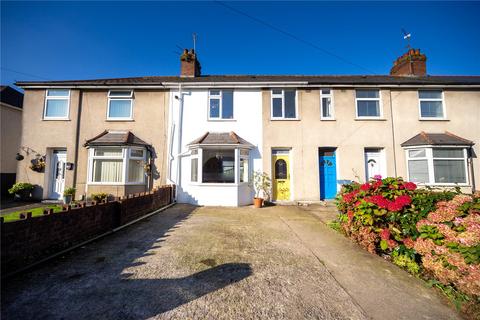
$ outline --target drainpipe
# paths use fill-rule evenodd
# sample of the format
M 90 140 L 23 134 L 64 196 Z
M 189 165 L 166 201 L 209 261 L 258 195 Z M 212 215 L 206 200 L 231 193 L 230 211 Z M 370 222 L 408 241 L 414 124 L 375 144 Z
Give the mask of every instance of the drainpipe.
M 391 88 L 389 91 L 390 102 L 389 100 L 390 106 L 391 119 L 392 137 L 393 152 L 394 168 L 394 174 L 396 178 L 397 176 L 397 166 L 396 151 L 396 147 L 395 140 L 396 142 L 395 136 L 394 121 L 393 112 L 392 97 Z
M 470 170 L 471 172 L 471 176 L 472 194 L 475 193 L 476 189 L 475 179 L 473 162 L 473 158 L 474 152 L 473 147 L 470 147 L 468 151 L 468 155 L 467 160 L 469 163 Z
M 178 89 L 179 93 L 178 97 L 179 103 L 178 117 L 177 124 L 177 153 L 175 157 L 177 162 L 176 170 L 177 168 L 176 177 L 176 181 L 178 187 L 180 185 L 181 173 L 181 165 L 180 161 L 181 159 L 180 155 L 182 150 L 182 133 L 183 111 L 183 102 L 184 104 L 182 86 L 180 83 Z M 176 188 L 176 192 L 178 193 L 178 188 Z
M 75 137 L 74 154 L 73 183 L 73 187 L 76 188 L 77 179 L 78 165 L 79 143 L 80 145 L 80 126 L 82 109 L 83 99 L 83 91 L 79 89 L 79 99 L 77 113 L 77 119 Z

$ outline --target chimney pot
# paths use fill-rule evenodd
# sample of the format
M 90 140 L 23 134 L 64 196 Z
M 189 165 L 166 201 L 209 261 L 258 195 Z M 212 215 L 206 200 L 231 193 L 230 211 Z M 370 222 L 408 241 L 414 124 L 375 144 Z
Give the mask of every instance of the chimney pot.
M 187 50 L 189 49 L 184 49 L 183 53 L 180 57 L 181 70 L 180 75 L 182 77 L 199 77 L 201 73 L 201 67 L 199 62 L 193 49 Z

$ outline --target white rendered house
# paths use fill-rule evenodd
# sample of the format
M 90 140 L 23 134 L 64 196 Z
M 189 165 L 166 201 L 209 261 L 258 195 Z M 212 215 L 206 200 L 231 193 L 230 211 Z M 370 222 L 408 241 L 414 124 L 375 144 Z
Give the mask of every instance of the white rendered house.
M 260 89 L 235 89 L 219 87 L 201 88 L 196 88 L 195 84 L 188 84 L 171 91 L 169 116 L 169 151 L 167 156 L 168 168 L 167 180 L 177 185 L 177 202 L 201 205 L 237 206 L 252 204 L 254 193 L 252 181 L 254 171 L 262 170 L 262 94 Z

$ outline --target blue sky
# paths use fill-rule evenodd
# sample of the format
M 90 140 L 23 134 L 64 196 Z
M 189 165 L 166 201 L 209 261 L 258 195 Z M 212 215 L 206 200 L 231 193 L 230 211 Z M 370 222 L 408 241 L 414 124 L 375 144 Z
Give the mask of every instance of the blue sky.
M 1 2 L 1 84 L 10 84 L 17 80 L 44 80 L 83 79 L 155 75 L 179 75 L 178 47 L 192 47 L 192 32 L 198 33 L 197 50 L 204 74 L 387 74 L 395 58 L 405 51 L 405 44 L 401 32 L 402 27 L 412 33 L 412 46 L 421 49 L 428 57 L 427 73 L 439 75 L 480 75 L 480 3 L 422 2 L 225 2 L 231 7 L 257 19 L 253 20 L 216 2 L 81 2 Z M 266 23 L 282 31 L 274 30 Z M 301 41 L 313 44 L 316 48 Z

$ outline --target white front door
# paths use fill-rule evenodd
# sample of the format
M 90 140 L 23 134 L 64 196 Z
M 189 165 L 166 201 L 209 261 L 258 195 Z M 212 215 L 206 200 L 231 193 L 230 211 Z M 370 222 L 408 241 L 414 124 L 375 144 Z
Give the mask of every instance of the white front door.
M 65 185 L 65 178 L 66 156 L 66 150 L 54 150 L 52 154 L 51 169 L 51 180 L 49 196 L 50 199 L 60 199 L 63 197 L 63 193 Z
M 379 175 L 385 178 L 385 169 L 384 158 L 382 149 L 365 149 L 365 159 L 366 173 L 366 177 L 367 181 L 373 178 L 377 175 Z

